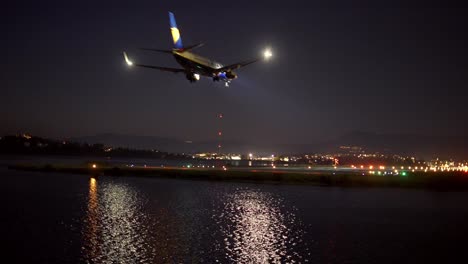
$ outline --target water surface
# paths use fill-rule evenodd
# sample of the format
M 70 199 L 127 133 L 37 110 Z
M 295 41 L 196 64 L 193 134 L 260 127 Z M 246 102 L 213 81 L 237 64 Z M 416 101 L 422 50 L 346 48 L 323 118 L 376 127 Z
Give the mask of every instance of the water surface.
M 4 252 L 18 262 L 41 263 L 217 263 L 432 263 L 451 262 L 468 257 L 465 249 L 468 244 L 468 193 L 436 192 L 395 189 L 349 189 L 322 187 L 178 180 L 124 177 L 120 178 L 104 177 L 94 178 L 81 175 L 55 174 L 11 171 L 1 167 L 0 172 L 2 183 L 2 215 L 1 220 L 2 240 L 6 242 Z

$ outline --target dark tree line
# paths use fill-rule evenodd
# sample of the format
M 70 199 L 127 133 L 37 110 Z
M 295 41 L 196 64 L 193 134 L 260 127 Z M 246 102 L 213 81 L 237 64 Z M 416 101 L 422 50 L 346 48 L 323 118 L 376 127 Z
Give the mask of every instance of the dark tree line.
M 82 156 L 95 156 L 118 157 L 130 157 L 161 158 L 168 159 L 187 158 L 188 156 L 181 154 L 177 154 L 154 150 L 143 150 L 119 147 L 115 148 L 101 144 L 92 144 L 54 140 L 37 137 L 34 137 L 22 135 L 17 135 L 15 136 L 5 136 L 0 139 L 0 154 L 17 154 L 40 155 L 59 155 Z

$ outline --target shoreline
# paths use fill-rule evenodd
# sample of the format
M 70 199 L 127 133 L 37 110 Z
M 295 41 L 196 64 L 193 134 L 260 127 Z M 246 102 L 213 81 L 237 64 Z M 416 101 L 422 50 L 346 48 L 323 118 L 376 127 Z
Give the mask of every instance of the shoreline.
M 409 172 L 406 176 L 394 175 L 378 176 L 360 172 L 336 172 L 314 171 L 310 172 L 304 171 L 289 171 L 269 169 L 264 169 L 228 168 L 227 170 L 216 168 L 203 169 L 197 168 L 163 167 L 119 167 L 115 166 L 111 167 L 72 166 L 50 165 L 26 165 L 10 165 L 7 169 L 20 171 L 41 172 L 75 174 L 86 175 L 94 177 L 104 176 L 117 177 L 137 177 L 216 181 L 235 182 L 242 182 L 272 184 L 305 185 L 331 187 L 371 187 L 424 189 L 446 191 L 468 191 L 468 174 L 461 172 L 441 172 L 437 173 L 427 172 Z

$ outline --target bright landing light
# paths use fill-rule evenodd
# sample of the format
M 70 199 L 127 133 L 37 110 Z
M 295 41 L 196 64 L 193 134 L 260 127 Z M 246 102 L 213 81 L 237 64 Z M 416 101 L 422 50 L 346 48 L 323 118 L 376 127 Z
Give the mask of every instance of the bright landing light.
M 127 52 L 123 52 L 124 57 L 126 62 L 128 66 L 132 66 L 133 64 L 133 63 L 128 57 L 126 53 Z
M 266 60 L 270 59 L 273 55 L 270 49 L 266 49 L 263 53 L 263 55 Z

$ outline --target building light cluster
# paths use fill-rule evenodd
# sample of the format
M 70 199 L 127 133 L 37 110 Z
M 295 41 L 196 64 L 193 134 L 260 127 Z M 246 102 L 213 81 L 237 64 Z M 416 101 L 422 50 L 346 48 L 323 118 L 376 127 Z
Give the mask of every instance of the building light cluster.
M 192 155 L 193 160 L 194 159 L 217 160 L 242 160 L 242 156 L 240 154 L 230 153 L 225 154 L 217 153 L 199 153 Z

